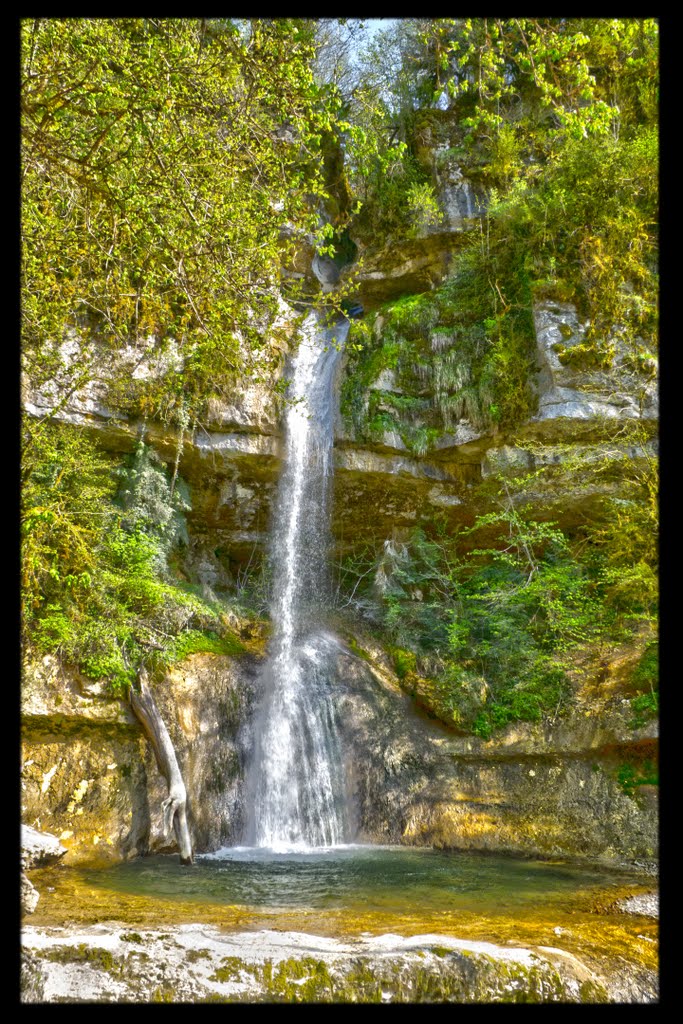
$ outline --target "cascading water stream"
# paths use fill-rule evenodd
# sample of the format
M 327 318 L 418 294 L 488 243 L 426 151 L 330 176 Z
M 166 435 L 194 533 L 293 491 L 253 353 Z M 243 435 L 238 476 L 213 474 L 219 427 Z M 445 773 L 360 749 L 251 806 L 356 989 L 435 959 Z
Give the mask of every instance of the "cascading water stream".
M 274 631 L 271 654 L 265 669 L 263 704 L 256 718 L 254 750 L 247 774 L 247 822 L 244 839 L 248 845 L 276 850 L 337 845 L 348 840 L 348 824 L 340 750 L 326 664 L 329 643 L 315 632 L 326 595 L 329 524 L 328 506 L 334 415 L 334 376 L 342 346 L 349 329 L 345 318 L 330 328 L 322 328 L 312 313 L 304 323 L 301 341 L 292 362 L 285 428 L 286 457 L 275 508 L 271 557 L 274 574 L 272 614 Z

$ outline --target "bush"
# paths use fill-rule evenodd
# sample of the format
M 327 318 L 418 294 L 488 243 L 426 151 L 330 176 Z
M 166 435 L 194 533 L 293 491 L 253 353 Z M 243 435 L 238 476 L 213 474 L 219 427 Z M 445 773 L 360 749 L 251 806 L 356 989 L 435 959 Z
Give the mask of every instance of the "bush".
M 22 562 L 24 586 L 23 636 L 40 650 L 55 653 L 93 679 L 107 679 L 113 695 L 125 693 L 142 663 L 167 664 L 196 650 L 237 653 L 243 649 L 234 636 L 222 627 L 220 611 L 195 593 L 169 570 L 169 557 L 187 537 L 183 512 L 189 507 L 189 493 L 179 478 L 174 488 L 160 459 L 142 441 L 122 465 L 114 465 L 86 436 L 68 427 L 31 424 L 25 461 Z
M 575 653 L 587 644 L 621 635 L 623 617 L 614 610 L 601 584 L 601 563 L 595 563 L 596 552 L 582 543 L 576 548 L 555 524 L 536 521 L 509 502 L 498 511 L 479 516 L 473 526 L 452 537 L 416 529 L 406 543 L 386 546 L 371 575 L 369 557 L 353 560 L 350 575 L 356 599 L 373 599 L 380 604 L 383 629 L 391 647 L 396 673 L 413 695 L 450 725 L 455 724 L 484 738 L 513 721 L 535 721 L 562 713 L 570 706 L 572 690 L 567 672 Z M 637 678 L 651 678 L 656 655 L 651 651 L 642 661 Z M 641 717 L 652 709 L 652 698 L 636 698 L 634 712 Z M 480 537 L 485 545 L 473 546 Z

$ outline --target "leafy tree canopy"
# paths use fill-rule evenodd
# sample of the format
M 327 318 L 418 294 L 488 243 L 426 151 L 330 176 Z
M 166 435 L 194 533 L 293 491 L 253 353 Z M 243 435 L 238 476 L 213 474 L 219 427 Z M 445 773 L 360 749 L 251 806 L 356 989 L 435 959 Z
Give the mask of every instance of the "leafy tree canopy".
M 303 233 L 317 232 L 324 190 L 319 155 L 320 135 L 332 125 L 334 105 L 312 77 L 313 30 L 302 20 L 80 19 L 29 19 L 22 23 L 23 342 L 28 374 L 35 385 L 53 378 L 63 363 L 59 349 L 70 328 L 77 328 L 81 349 L 79 366 L 87 365 L 94 342 L 115 349 L 151 336 L 157 349 L 175 342 L 185 363 L 175 399 L 197 403 L 217 379 L 226 383 L 257 366 L 265 332 L 277 311 L 279 271 Z

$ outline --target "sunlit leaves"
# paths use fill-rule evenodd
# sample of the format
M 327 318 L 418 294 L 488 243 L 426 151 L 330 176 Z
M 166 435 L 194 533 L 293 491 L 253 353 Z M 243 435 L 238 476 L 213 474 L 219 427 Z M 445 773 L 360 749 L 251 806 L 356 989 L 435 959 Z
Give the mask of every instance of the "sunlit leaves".
M 209 337 L 216 340 L 210 365 L 194 356 L 183 381 L 190 403 L 200 405 L 211 374 L 219 387 L 250 367 L 254 318 L 265 311 L 297 232 L 283 238 L 284 225 L 305 233 L 318 223 L 314 200 L 324 195 L 319 154 L 320 133 L 334 122 L 312 74 L 312 34 L 303 21 L 253 19 L 244 32 L 228 20 L 123 19 L 36 19 L 22 23 L 23 287 L 24 352 L 30 377 L 38 385 L 55 373 L 49 342 L 60 341 L 67 326 L 77 326 L 83 347 L 96 340 L 118 347 L 137 337 L 153 336 L 159 346 L 172 337 L 187 354 Z M 247 344 L 239 354 L 220 341 L 240 330 Z
M 32 423 L 24 460 L 25 481 L 21 520 L 22 532 L 23 638 L 43 651 L 54 652 L 95 679 L 105 678 L 116 692 L 130 684 L 140 663 L 160 653 L 172 656 L 176 638 L 191 624 L 196 628 L 211 626 L 221 630 L 219 610 L 184 586 L 169 570 L 169 554 L 186 536 L 182 512 L 189 507 L 180 481 L 172 491 L 168 471 L 142 442 L 124 467 L 117 467 L 82 432 L 71 427 Z

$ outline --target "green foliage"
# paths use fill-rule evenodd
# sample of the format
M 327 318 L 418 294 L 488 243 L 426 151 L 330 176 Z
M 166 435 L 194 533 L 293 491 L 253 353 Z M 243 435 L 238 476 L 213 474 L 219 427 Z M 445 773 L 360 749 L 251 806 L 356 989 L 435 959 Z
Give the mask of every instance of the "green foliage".
M 642 785 L 659 785 L 658 769 L 655 763 L 650 760 L 646 760 L 638 764 L 626 763 L 621 764 L 617 770 L 617 780 L 622 790 L 628 796 L 633 796 L 636 788 Z
M 656 127 L 636 127 L 631 138 L 574 139 L 564 147 L 561 158 L 546 167 L 526 201 L 531 221 L 531 240 L 535 271 L 553 277 L 552 267 L 561 267 L 565 281 L 571 282 L 576 297 L 591 320 L 585 344 L 609 363 L 610 345 L 619 336 L 636 351 L 636 338 L 650 348 L 656 345 L 657 317 L 656 237 L 658 156 Z
M 657 325 L 657 23 L 652 19 L 399 19 L 358 58 L 359 76 L 344 96 L 343 73 L 319 85 L 312 73 L 320 25 L 301 19 L 26 19 L 22 24 L 22 306 L 24 359 L 32 385 L 55 382 L 55 406 L 101 375 L 116 406 L 175 418 L 183 432 L 213 394 L 231 397 L 236 382 L 268 361 L 281 265 L 290 265 L 301 234 L 314 234 L 322 250 L 352 253 L 347 220 L 355 209 L 352 234 L 378 245 L 420 237 L 440 223 L 436 197 L 443 170 L 456 158 L 486 212 L 470 221 L 453 249 L 448 276 L 437 289 L 393 303 L 351 326 L 341 408 L 361 439 L 375 443 L 394 430 L 413 453 L 423 454 L 464 418 L 480 429 L 508 431 L 533 415 L 534 298 L 577 302 L 590 324 L 583 345 L 560 348 L 560 359 L 577 367 L 608 372 L 619 342 L 626 344 L 634 379 L 650 379 Z M 574 649 L 657 613 L 657 494 L 656 460 L 646 454 L 632 473 L 612 452 L 575 475 L 588 483 L 620 478 L 619 496 L 603 499 L 571 538 L 523 511 L 524 483 L 494 512 L 454 539 L 418 533 L 381 554 L 373 584 L 400 676 L 417 691 L 428 679 L 431 703 L 443 717 L 483 736 L 510 721 L 560 713 L 569 698 L 562 663 Z M 237 649 L 216 608 L 173 575 L 173 558 L 186 539 L 184 517 L 191 501 L 181 481 L 143 444 L 119 467 L 80 432 L 35 422 L 26 425 L 21 529 L 24 637 L 123 690 L 142 661 L 165 663 L 192 651 Z M 642 722 L 657 706 L 650 654 L 635 674 L 634 722 Z M 134 375 L 118 360 L 131 343 L 147 344 L 162 373 Z M 372 575 L 355 574 L 352 585 L 370 600 Z M 335 205 L 335 226 L 318 224 L 320 206 Z
M 106 357 L 137 340 L 150 339 L 155 357 L 175 347 L 183 362 L 182 401 L 196 413 L 213 391 L 224 392 L 247 372 L 259 372 L 264 331 L 277 312 L 276 288 L 282 263 L 289 262 L 297 244 L 296 232 L 318 232 L 317 201 L 326 198 L 320 156 L 322 135 L 333 130 L 340 100 L 313 79 L 314 35 L 312 22 L 289 19 L 251 19 L 241 24 L 231 19 L 41 18 L 22 21 L 22 309 L 24 354 L 27 370 L 34 385 L 60 376 L 66 391 L 95 376 L 94 361 L 109 363 L 110 387 L 120 402 L 135 400 L 144 411 L 157 413 L 177 407 L 181 382 L 175 372 L 147 379 L 115 374 L 116 360 Z M 69 361 L 60 345 L 76 327 L 81 351 L 76 361 Z
M 648 645 L 642 655 L 638 665 L 632 676 L 632 683 L 641 688 L 649 687 L 651 689 L 656 688 L 658 684 L 659 674 L 659 645 L 656 640 Z
M 211 631 L 187 630 L 178 637 L 167 655 L 169 662 L 176 661 L 195 653 L 211 653 L 225 655 L 238 655 L 245 652 L 244 645 L 226 629 L 221 636 Z
M 650 376 L 657 331 L 657 220 L 658 142 L 656 117 L 657 25 L 653 20 L 601 19 L 416 19 L 404 21 L 385 42 L 399 61 L 393 74 L 375 47 L 378 79 L 383 80 L 386 132 L 396 129 L 404 145 L 398 171 L 364 196 L 366 220 L 386 216 L 380 189 L 392 189 L 391 202 L 404 212 L 417 186 L 401 178 L 412 165 L 432 174 L 435 148 L 454 155 L 480 195 L 487 194 L 486 214 L 452 255 L 448 278 L 434 291 L 394 303 L 384 310 L 381 337 L 369 336 L 359 357 L 349 362 L 348 409 L 359 437 L 374 441 L 381 426 L 373 406 L 371 364 L 380 362 L 383 345 L 398 346 L 399 387 L 407 395 L 430 398 L 433 407 L 417 420 L 393 410 L 393 427 L 412 450 L 422 453 L 437 436 L 464 418 L 480 429 L 511 429 L 534 414 L 534 397 L 528 385 L 534 369 L 535 338 L 531 312 L 534 299 L 547 298 L 576 303 L 589 324 L 583 344 L 560 350 L 560 359 L 579 368 L 609 371 L 616 351 L 628 354 L 636 379 Z M 651 605 L 656 584 L 645 563 L 635 563 L 630 584 L 621 573 L 626 602 L 638 587 Z
M 81 433 L 65 427 L 55 427 L 42 422 L 29 425 L 23 450 L 21 531 L 22 539 L 22 613 L 26 623 L 41 606 L 48 605 L 59 592 L 67 591 L 76 604 L 92 587 L 92 579 L 97 567 L 94 551 L 97 539 L 106 534 L 115 517 L 112 501 L 115 485 L 110 473 L 110 464 L 104 454 Z
M 640 728 L 659 714 L 659 699 L 658 692 L 654 691 L 631 699 L 630 703 L 631 709 L 634 714 L 632 723 L 634 728 Z
M 609 440 L 593 443 L 589 450 L 568 444 L 547 445 L 529 440 L 524 442 L 524 449 L 537 464 L 537 468 L 527 476 L 505 482 L 505 487 L 512 488 L 518 502 L 529 507 L 538 503 L 540 490 L 552 494 L 555 488 L 564 489 L 570 479 L 573 491 L 587 493 L 606 492 L 604 499 L 595 501 L 592 512 L 586 516 L 576 535 L 576 545 L 610 615 L 633 620 L 638 619 L 654 623 L 658 606 L 659 471 L 655 450 L 647 429 L 638 420 L 623 423 Z
M 659 653 L 658 642 L 655 641 L 647 646 L 631 679 L 631 684 L 646 692 L 641 692 L 630 700 L 630 706 L 633 713 L 633 728 L 640 728 L 659 714 L 659 696 L 658 692 L 659 670 Z
M 375 320 L 351 334 L 355 343 L 342 389 L 342 413 L 352 421 L 359 437 L 375 441 L 384 429 L 396 430 L 408 448 L 423 455 L 445 431 L 453 429 L 463 417 L 478 428 L 498 427 L 508 429 L 529 418 L 535 408 L 530 383 L 534 367 L 535 337 L 531 312 L 531 297 L 523 239 L 488 240 L 473 237 L 463 250 L 453 256 L 451 273 L 441 287 L 423 295 L 411 295 L 389 304 L 380 311 L 383 321 L 380 335 L 373 329 Z M 372 387 L 383 369 L 395 370 L 398 390 L 394 394 Z M 376 418 L 378 413 L 390 413 L 391 421 Z
M 164 465 L 154 451 L 140 440 L 132 456 L 126 458 L 120 472 L 122 483 L 117 495 L 117 502 L 125 512 L 123 523 L 127 531 L 144 533 L 149 537 L 159 561 L 159 572 L 164 573 L 168 569 L 167 560 L 170 550 L 179 543 L 187 543 L 188 539 L 184 516 L 191 506 L 190 496 L 184 481 L 176 479 L 173 483 L 169 483 Z
M 535 671 L 517 687 L 504 687 L 497 692 L 496 696 L 476 718 L 472 725 L 472 732 L 485 739 L 489 738 L 493 731 L 515 721 L 538 721 L 552 713 L 556 714 L 569 703 L 571 692 L 568 681 L 562 669 L 551 666 L 539 664 L 534 666 Z
M 604 566 L 601 573 L 602 582 L 612 604 L 619 608 L 628 608 L 646 615 L 656 613 L 658 602 L 658 478 L 657 467 L 654 460 L 648 460 L 648 472 L 632 483 L 630 493 L 625 488 L 626 496 L 607 501 L 607 517 L 603 525 L 594 531 L 595 542 L 604 553 Z
M 617 338 L 631 347 L 634 359 L 647 358 L 656 343 L 657 320 L 658 24 L 654 19 L 452 19 L 404 19 L 377 38 L 364 57 L 365 91 L 373 96 L 373 133 L 394 155 L 391 174 L 364 165 L 358 188 L 365 204 L 361 216 L 369 226 L 386 217 L 386 206 L 409 211 L 412 197 L 438 182 L 442 167 L 456 161 L 479 195 L 488 199 L 481 259 L 473 274 L 481 296 L 496 308 L 478 313 L 474 296 L 465 296 L 465 325 L 497 320 L 499 341 L 489 369 L 495 386 L 508 393 L 508 403 L 494 402 L 499 420 L 486 405 L 477 408 L 472 391 L 470 414 L 511 426 L 529 399 L 510 378 L 506 357 L 516 369 L 528 355 L 517 339 L 529 329 L 516 318 L 528 313 L 532 294 L 578 303 L 589 322 L 584 351 L 573 350 L 566 355 L 609 367 Z M 414 222 L 425 229 L 425 214 L 414 210 Z M 453 275 L 463 292 L 462 270 L 456 265 Z M 424 185 L 410 178 L 419 166 Z M 364 125 L 362 104 L 356 114 Z
M 378 159 L 372 170 L 367 169 L 363 180 L 356 180 L 356 188 L 362 197 L 363 206 L 356 219 L 356 230 L 361 236 L 378 232 L 387 240 L 411 239 L 440 224 L 442 216 L 432 185 L 426 173 L 412 156 L 403 150 L 396 150 L 396 154 L 383 160 Z
M 404 679 L 409 672 L 415 672 L 416 668 L 416 656 L 414 652 L 404 650 L 400 648 L 394 648 L 393 652 L 394 668 L 399 679 Z
M 113 693 L 124 693 L 142 663 L 167 664 L 197 650 L 235 654 L 243 649 L 235 637 L 223 628 L 220 610 L 192 592 L 191 588 L 172 576 L 168 564 L 169 555 L 185 537 L 184 511 L 189 507 L 186 487 L 178 479 L 174 490 L 158 457 L 141 442 L 123 466 L 114 466 L 86 436 L 73 428 L 31 423 L 24 462 L 25 480 L 22 515 L 22 570 L 24 582 L 23 632 L 25 640 L 74 664 L 90 679 L 107 679 Z
M 462 528 L 456 536 L 416 529 L 406 542 L 387 544 L 373 568 L 369 551 L 346 564 L 355 599 L 379 603 L 383 632 L 389 643 L 397 674 L 409 692 L 448 723 L 485 738 L 512 721 L 535 721 L 563 713 L 571 705 L 572 691 L 567 673 L 577 652 L 596 642 L 623 640 L 625 624 L 632 618 L 638 623 L 637 604 L 624 607 L 605 584 L 605 564 L 611 555 L 580 535 L 572 539 L 552 523 L 536 520 L 513 499 L 507 480 L 497 482 L 506 494 L 497 511 L 478 516 L 472 528 Z M 656 645 L 646 652 L 634 677 L 635 686 L 650 685 L 656 674 Z M 636 726 L 656 708 L 656 694 L 640 695 L 632 701 Z M 524 481 L 516 485 L 523 493 Z

